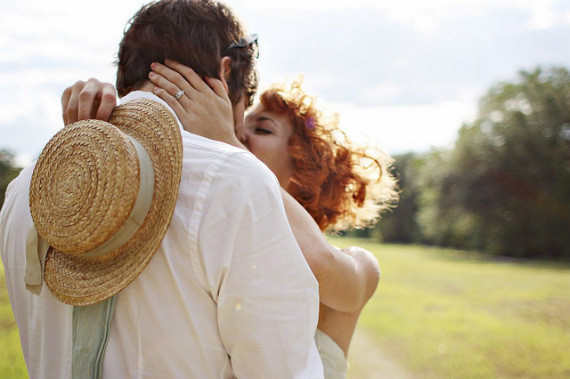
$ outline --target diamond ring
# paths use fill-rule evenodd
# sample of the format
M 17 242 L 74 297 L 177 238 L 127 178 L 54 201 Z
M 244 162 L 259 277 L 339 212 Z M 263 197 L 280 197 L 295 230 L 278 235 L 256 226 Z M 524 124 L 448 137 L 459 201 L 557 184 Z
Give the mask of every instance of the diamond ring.
M 174 96 L 176 100 L 178 100 L 186 93 L 182 90 L 179 90 Z

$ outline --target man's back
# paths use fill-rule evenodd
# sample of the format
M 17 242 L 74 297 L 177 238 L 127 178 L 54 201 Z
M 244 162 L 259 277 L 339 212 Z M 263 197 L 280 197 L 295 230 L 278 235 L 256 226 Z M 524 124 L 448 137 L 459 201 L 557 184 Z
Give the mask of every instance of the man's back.
M 316 282 L 301 254 L 286 222 L 276 181 L 260 163 L 248 153 L 182 131 L 184 153 L 182 180 L 172 222 L 160 248 L 140 276 L 119 294 L 103 366 L 104 377 L 177 378 L 284 377 L 319 378 L 320 362 L 312 341 L 318 313 L 318 295 Z M 10 295 L 20 330 L 24 352 L 31 377 L 70 377 L 71 341 L 71 307 L 56 301 L 45 287 L 38 298 L 27 293 L 23 281 L 25 236 L 32 225 L 26 196 L 32 170 L 28 167 L 11 186 L 0 226 L 0 243 Z M 139 96 L 153 96 L 137 91 L 123 100 Z M 53 367 L 44 367 L 47 362 L 53 362 Z

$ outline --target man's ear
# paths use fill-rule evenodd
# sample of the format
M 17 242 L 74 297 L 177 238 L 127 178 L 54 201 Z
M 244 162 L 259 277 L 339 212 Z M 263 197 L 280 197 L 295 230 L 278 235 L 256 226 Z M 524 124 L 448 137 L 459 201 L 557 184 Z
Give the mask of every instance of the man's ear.
M 227 77 L 228 79 L 231 71 L 231 58 L 226 56 L 224 56 L 220 61 L 220 71 L 219 73 L 220 79 L 224 87 L 225 91 L 229 94 L 229 88 L 227 82 Z

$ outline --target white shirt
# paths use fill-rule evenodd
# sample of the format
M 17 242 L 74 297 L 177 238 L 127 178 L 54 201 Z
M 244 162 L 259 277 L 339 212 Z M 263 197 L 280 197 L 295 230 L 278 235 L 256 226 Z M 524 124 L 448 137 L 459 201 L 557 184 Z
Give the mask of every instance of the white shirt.
M 194 378 L 199 379 L 252 378 L 323 378 L 322 364 L 314 342 L 314 337 L 318 316 L 318 285 L 296 243 L 286 219 L 278 183 L 269 169 L 248 152 L 183 131 L 183 165 L 181 185 L 171 225 L 159 249 L 143 272 L 125 289 L 119 293 L 103 365 L 103 378 Z M 45 286 L 38 297 L 25 290 L 24 277 L 26 233 L 32 225 L 28 202 L 29 185 L 34 165 L 25 169 L 9 186 L 0 218 L 0 247 L 10 299 L 19 329 L 24 355 L 30 378 L 71 378 L 71 325 L 72 307 L 56 300 Z M 152 93 L 136 91 L 124 97 L 122 103 L 143 96 L 167 105 Z

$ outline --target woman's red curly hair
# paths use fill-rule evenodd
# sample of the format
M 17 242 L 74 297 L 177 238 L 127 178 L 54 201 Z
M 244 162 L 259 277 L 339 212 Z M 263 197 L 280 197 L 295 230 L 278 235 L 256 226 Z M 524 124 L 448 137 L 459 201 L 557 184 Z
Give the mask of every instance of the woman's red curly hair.
M 338 115 L 325 116 L 316 106 L 315 98 L 305 93 L 301 87 L 301 80 L 295 80 L 289 88 L 282 86 L 274 85 L 260 95 L 261 102 L 267 110 L 287 116 L 293 126 L 293 131 L 288 143 L 288 151 L 292 161 L 293 175 L 287 190 L 310 214 L 322 230 L 329 229 L 343 230 L 349 227 L 362 227 L 369 226 L 379 218 L 380 212 L 392 206 L 398 197 L 395 187 L 395 180 L 389 171 L 391 159 L 378 149 L 357 147 L 350 142 L 338 126 Z

